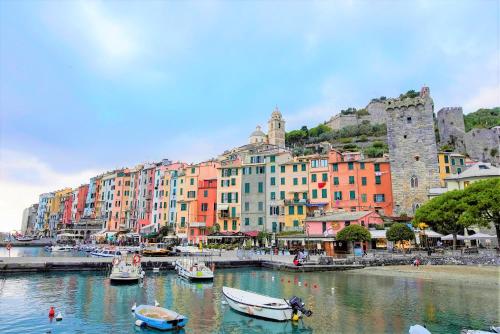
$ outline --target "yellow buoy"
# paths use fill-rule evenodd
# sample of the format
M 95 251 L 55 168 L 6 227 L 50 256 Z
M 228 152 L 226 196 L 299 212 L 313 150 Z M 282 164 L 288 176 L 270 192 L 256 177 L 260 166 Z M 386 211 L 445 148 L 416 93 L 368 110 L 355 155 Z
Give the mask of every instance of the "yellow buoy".
M 292 321 L 298 321 L 299 319 L 299 318 L 298 314 L 294 314 L 292 317 Z

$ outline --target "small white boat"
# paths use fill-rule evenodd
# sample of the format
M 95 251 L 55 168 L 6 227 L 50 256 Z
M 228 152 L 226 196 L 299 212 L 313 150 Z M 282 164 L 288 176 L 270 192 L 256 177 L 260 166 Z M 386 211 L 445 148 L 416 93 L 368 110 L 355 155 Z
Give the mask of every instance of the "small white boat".
M 110 276 L 110 281 L 113 283 L 131 283 L 139 281 L 140 279 L 144 277 L 144 273 L 140 264 L 140 258 L 137 254 L 129 261 L 127 261 L 127 257 L 115 257 L 113 260 L 113 265 Z
M 73 246 L 67 245 L 56 245 L 48 248 L 49 251 L 54 252 L 66 252 L 73 251 Z
M 188 323 L 188 318 L 173 311 L 160 307 L 156 306 L 144 305 L 140 305 L 135 308 L 134 314 L 137 319 L 141 321 L 140 325 L 144 324 L 149 327 L 161 330 L 167 330 L 178 329 L 183 327 Z
M 187 279 L 195 281 L 208 280 L 213 280 L 214 276 L 213 270 L 207 267 L 204 262 L 193 259 L 183 259 L 175 261 L 175 270 L 177 271 L 178 275 Z
M 31 237 L 27 236 L 20 236 L 22 237 L 18 237 L 17 240 L 17 241 L 24 242 L 32 241 L 35 240 Z
M 92 256 L 99 257 L 112 257 L 121 256 L 122 254 L 120 250 L 108 249 L 104 249 L 102 250 L 96 250 L 92 252 L 91 253 Z
M 276 298 L 262 295 L 238 289 L 223 286 L 222 290 L 223 294 L 230 307 L 236 311 L 250 316 L 262 318 L 270 320 L 279 321 L 295 320 L 294 315 L 298 317 L 304 315 L 308 317 L 312 315 L 311 311 L 304 308 L 304 304 L 300 298 L 294 296 L 289 300 L 281 298 Z

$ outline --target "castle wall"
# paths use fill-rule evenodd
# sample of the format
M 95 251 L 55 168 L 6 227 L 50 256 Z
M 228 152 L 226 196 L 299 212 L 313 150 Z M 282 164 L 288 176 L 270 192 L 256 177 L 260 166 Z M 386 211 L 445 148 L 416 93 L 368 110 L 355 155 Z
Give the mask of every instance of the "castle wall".
M 386 123 L 386 106 L 384 102 L 374 101 L 369 103 L 366 107 L 366 109 L 369 113 L 369 115 L 367 116 L 362 117 L 363 120 L 366 119 L 370 121 L 370 123 L 375 124 L 381 124 Z
M 346 115 L 338 114 L 334 116 L 325 124 L 334 130 L 339 130 L 347 126 L 358 125 L 358 123 L 362 123 L 360 119 L 359 121 L 356 115 Z
M 439 132 L 440 140 L 440 145 L 450 144 L 456 149 L 454 150 L 464 154 L 466 150 L 464 141 L 465 131 L 463 112 L 461 107 L 447 107 L 439 110 L 437 114 L 437 124 Z
M 486 162 L 490 162 L 496 165 L 500 164 L 500 127 L 496 127 L 489 129 L 475 128 L 465 134 L 464 139 L 466 150 L 470 158 Z M 495 153 L 495 149 L 497 154 L 492 155 L 492 151 Z
M 386 102 L 387 131 L 391 169 L 391 174 L 395 214 L 405 213 L 412 215 L 419 206 L 428 200 L 428 193 L 430 188 L 439 186 L 438 161 L 437 148 L 434 131 L 433 108 L 433 102 L 428 93 L 425 89 L 420 97 L 390 100 Z

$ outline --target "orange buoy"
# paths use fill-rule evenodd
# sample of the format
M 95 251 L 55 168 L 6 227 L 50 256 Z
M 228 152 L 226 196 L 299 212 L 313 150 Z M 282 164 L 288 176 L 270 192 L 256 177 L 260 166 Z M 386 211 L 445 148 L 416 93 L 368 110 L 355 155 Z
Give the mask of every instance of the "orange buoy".
M 55 310 L 53 306 L 51 306 L 49 312 L 49 317 L 54 317 L 55 315 Z
M 308 283 L 306 282 L 304 282 L 304 286 L 307 287 L 308 285 Z
M 318 287 L 315 283 L 313 286 L 313 288 L 317 288 Z

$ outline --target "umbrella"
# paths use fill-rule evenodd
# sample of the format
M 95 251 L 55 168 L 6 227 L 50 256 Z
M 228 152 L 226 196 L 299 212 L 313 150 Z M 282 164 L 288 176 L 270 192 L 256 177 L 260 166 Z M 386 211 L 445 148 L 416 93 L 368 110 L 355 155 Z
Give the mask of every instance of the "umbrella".
M 453 236 L 454 235 L 450 234 L 448 235 L 447 235 L 443 237 L 441 237 L 441 240 L 449 241 L 453 240 Z M 457 240 L 465 240 L 465 237 L 462 235 L 457 235 Z
M 417 324 L 418 325 L 415 325 L 411 326 L 409 330 L 409 334 L 431 334 L 426 328 L 422 326 Z
M 464 238 L 467 240 L 471 240 L 488 239 L 493 239 L 496 237 L 494 236 L 483 233 L 475 233 L 477 234 L 470 235 Z

